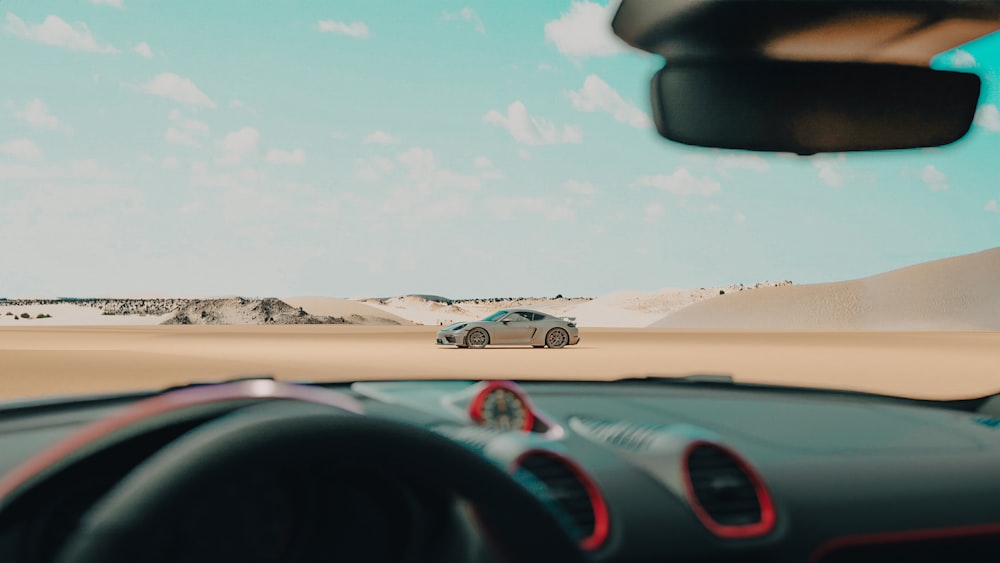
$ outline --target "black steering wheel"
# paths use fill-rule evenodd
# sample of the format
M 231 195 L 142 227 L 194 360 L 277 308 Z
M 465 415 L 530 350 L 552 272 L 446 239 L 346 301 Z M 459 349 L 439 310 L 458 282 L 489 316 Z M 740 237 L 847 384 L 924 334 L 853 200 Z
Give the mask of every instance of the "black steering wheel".
M 542 501 L 495 464 L 462 445 L 427 430 L 402 423 L 335 411 L 320 412 L 291 403 L 280 409 L 245 410 L 208 422 L 167 445 L 134 469 L 91 508 L 57 560 L 61 563 L 121 563 L 152 560 L 150 532 L 161 526 L 201 492 L 206 483 L 219 482 L 235 472 L 273 468 L 279 463 L 320 464 L 325 467 L 349 466 L 375 469 L 458 496 L 475 506 L 481 530 L 502 558 L 520 562 L 582 562 L 590 560 Z

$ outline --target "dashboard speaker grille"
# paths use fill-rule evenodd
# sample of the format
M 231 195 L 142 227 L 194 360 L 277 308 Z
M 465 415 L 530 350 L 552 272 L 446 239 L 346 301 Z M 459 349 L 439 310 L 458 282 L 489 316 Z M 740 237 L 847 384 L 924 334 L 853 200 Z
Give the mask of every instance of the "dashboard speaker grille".
M 758 487 L 755 483 L 755 479 L 746 466 L 736 456 L 725 449 L 713 444 L 700 444 L 692 448 L 687 457 L 687 469 L 693 499 L 716 525 L 726 527 L 740 527 L 762 524 L 764 508 Z
M 607 533 L 607 512 L 602 498 L 594 485 L 583 471 L 567 459 L 551 452 L 535 451 L 521 457 L 516 465 L 536 478 L 545 488 L 552 501 L 560 507 L 572 525 L 576 536 L 584 548 L 593 549 L 602 543 Z

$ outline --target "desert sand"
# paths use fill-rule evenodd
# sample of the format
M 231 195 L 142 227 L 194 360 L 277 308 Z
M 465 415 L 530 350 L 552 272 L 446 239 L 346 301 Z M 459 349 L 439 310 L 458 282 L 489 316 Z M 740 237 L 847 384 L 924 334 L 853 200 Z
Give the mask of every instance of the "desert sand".
M 434 345 L 435 327 L 406 326 L 274 325 L 266 326 L 16 327 L 0 327 L 0 398 L 11 399 L 37 396 L 152 389 L 195 381 L 215 380 L 244 375 L 270 374 L 288 380 L 418 379 L 423 378 L 611 379 L 632 375 L 730 374 L 741 381 L 852 389 L 925 398 L 966 398 L 1000 391 L 1000 333 L 852 332 L 681 331 L 662 329 L 583 329 L 581 344 L 561 350 L 521 348 L 490 348 L 483 350 L 462 350 Z
M 958 330 L 1000 331 L 1000 247 L 986 251 L 924 263 L 857 280 L 834 283 L 773 287 L 726 295 L 694 304 L 667 316 L 652 326 L 664 328 L 708 328 L 786 330 Z M 996 354 L 1000 362 L 1000 348 Z
M 740 381 L 850 389 L 914 397 L 963 398 L 1000 392 L 1000 248 L 918 265 L 855 281 L 799 286 L 784 282 L 715 288 L 620 291 L 597 298 L 447 299 L 428 295 L 349 300 L 323 297 L 192 299 L 101 299 L 78 305 L 27 300 L 0 301 L 0 398 L 154 389 L 197 381 L 267 373 L 282 379 L 336 381 L 421 378 L 608 379 L 638 375 L 727 374 Z M 575 316 L 581 328 L 582 344 L 562 350 L 515 348 L 461 350 L 434 345 L 438 325 L 478 318 L 507 307 L 531 307 L 559 316 Z M 161 325 L 186 320 L 190 325 Z

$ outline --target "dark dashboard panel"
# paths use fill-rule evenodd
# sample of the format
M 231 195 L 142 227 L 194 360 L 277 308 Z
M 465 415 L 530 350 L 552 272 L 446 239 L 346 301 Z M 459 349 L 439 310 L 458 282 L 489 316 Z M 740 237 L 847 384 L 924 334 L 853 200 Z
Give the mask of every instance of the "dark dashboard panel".
M 776 392 L 732 386 L 590 383 L 522 383 L 517 387 L 529 398 L 533 416 L 546 423 L 538 432 L 511 432 L 480 426 L 468 413 L 478 388 L 473 381 L 421 382 L 370 382 L 337 388 L 354 396 L 368 416 L 388 418 L 431 429 L 473 448 L 502 465 L 512 467 L 520 455 L 535 450 L 551 452 L 565 464 L 535 468 L 539 494 L 576 497 L 553 501 L 555 506 L 587 512 L 580 493 L 564 482 L 575 466 L 598 492 L 606 510 L 606 536 L 591 548 L 596 559 L 638 561 L 711 559 L 802 561 L 886 560 L 905 555 L 913 561 L 937 552 L 959 553 L 997 547 L 1000 531 L 1000 480 L 995 477 L 1000 461 L 1000 427 L 982 422 L 982 415 L 891 400 L 809 392 Z M 699 501 L 740 502 L 739 475 L 709 459 L 710 474 L 692 491 L 687 447 L 697 441 L 718 445 L 735 454 L 733 467 L 743 465 L 760 479 L 773 503 L 774 524 L 759 534 L 725 537 L 699 514 Z M 6 410 L 0 416 L 0 475 L 85 424 L 127 406 L 134 399 Z M 10 529 L 0 535 L 0 556 L 12 541 Z M 547 473 L 562 477 L 559 488 L 547 481 Z M 587 513 L 575 517 L 593 525 Z

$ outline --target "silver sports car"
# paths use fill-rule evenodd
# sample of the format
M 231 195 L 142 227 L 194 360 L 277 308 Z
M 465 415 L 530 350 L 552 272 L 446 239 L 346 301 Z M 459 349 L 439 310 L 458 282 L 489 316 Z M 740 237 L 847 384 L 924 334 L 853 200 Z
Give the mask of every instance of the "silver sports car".
M 576 345 L 580 340 L 579 331 L 575 323 L 575 317 L 556 317 L 533 310 L 521 309 L 508 309 L 498 311 L 481 320 L 457 323 L 440 330 L 437 334 L 437 345 L 454 345 L 460 348 L 483 348 L 489 345 L 530 345 L 537 348 L 561 348 L 568 345 Z

